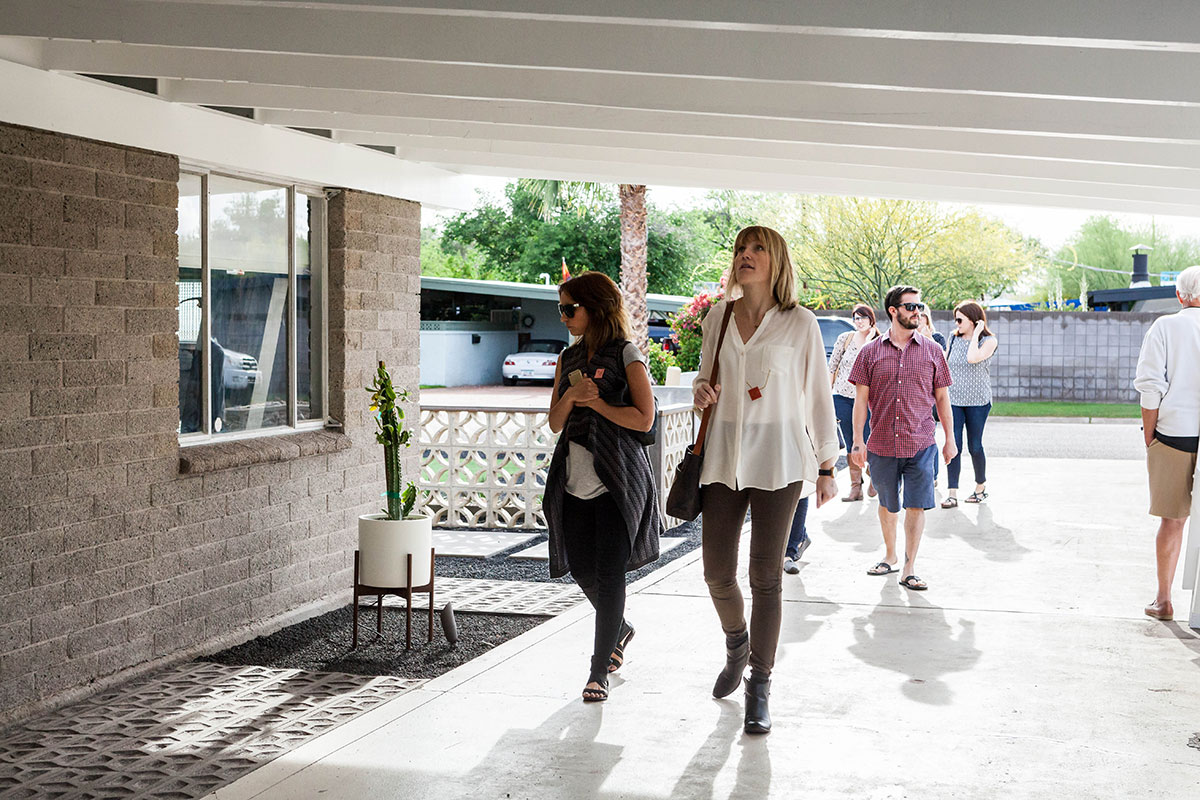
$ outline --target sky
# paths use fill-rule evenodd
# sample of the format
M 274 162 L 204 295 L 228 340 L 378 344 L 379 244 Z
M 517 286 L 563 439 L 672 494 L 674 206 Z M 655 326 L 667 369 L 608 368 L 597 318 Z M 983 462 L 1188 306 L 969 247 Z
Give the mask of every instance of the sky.
M 1056 250 L 1072 236 L 1090 215 L 1107 214 L 1121 221 L 1123 227 L 1146 225 L 1152 220 L 1172 238 L 1185 236 L 1200 239 L 1200 218 L 1137 214 L 1119 214 L 1097 210 L 976 204 L 976 208 L 985 214 L 999 219 L 1024 235 L 1039 239 L 1051 251 Z M 705 190 L 677 187 L 649 186 L 650 202 L 661 208 L 691 208 L 703 204 Z M 503 189 L 509 179 L 481 176 L 474 176 L 477 188 L 498 199 L 503 196 Z M 423 224 L 431 224 L 448 215 L 426 209 L 423 213 Z

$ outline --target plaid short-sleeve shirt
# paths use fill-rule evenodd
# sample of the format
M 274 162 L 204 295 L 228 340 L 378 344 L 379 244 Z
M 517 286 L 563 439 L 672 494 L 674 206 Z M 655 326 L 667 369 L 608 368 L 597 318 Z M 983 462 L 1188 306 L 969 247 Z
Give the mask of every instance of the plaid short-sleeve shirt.
M 850 383 L 866 385 L 869 389 L 869 401 L 871 434 L 867 446 L 869 451 L 881 456 L 903 458 L 911 457 L 935 442 L 931 409 L 935 402 L 934 389 L 950 386 L 952 382 L 943 352 L 935 342 L 916 333 L 902 350 L 892 342 L 890 335 L 880 337 L 862 347 L 849 377 Z

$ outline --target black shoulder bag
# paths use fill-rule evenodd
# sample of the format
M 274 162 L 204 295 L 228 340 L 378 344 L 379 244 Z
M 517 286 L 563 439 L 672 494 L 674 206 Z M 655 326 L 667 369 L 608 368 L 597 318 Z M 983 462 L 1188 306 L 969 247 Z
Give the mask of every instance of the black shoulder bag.
M 715 402 L 704 410 L 700 428 L 695 443 L 687 448 L 683 458 L 676 468 L 673 481 L 666 502 L 666 510 L 669 515 L 680 519 L 693 520 L 700 514 L 702 506 L 702 494 L 700 481 L 703 464 L 703 446 Z M 715 386 L 718 382 L 720 353 L 733 310 L 733 302 L 727 304 L 714 355 L 714 364 L 708 380 L 710 384 Z

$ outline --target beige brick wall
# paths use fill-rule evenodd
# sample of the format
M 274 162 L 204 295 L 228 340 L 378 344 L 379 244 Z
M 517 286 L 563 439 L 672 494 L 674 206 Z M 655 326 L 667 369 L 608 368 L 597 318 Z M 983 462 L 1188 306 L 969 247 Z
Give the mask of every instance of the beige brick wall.
M 191 472 L 183 474 L 177 438 L 176 235 L 178 161 L 175 157 L 0 123 L 0 606 L 0 724 L 149 666 L 213 649 L 327 603 L 349 599 L 356 516 L 378 507 L 383 471 L 361 389 L 379 359 L 387 361 L 399 386 L 417 387 L 419 358 L 419 205 L 346 190 L 330 200 L 330 304 L 331 409 L 345 424 L 345 436 L 310 434 L 191 453 Z

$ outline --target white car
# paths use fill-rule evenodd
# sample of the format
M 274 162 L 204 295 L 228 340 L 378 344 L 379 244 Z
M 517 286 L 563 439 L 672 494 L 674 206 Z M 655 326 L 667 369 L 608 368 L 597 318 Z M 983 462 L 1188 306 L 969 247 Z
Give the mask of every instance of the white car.
M 519 352 L 505 356 L 502 368 L 503 383 L 510 386 L 516 385 L 519 380 L 544 381 L 553 382 L 559 355 L 567 346 L 567 342 L 554 339 L 532 339 L 521 346 Z
M 258 362 L 253 356 L 228 349 L 225 349 L 225 361 L 223 373 L 223 381 L 226 389 L 252 389 L 261 377 L 261 372 L 258 367 Z

